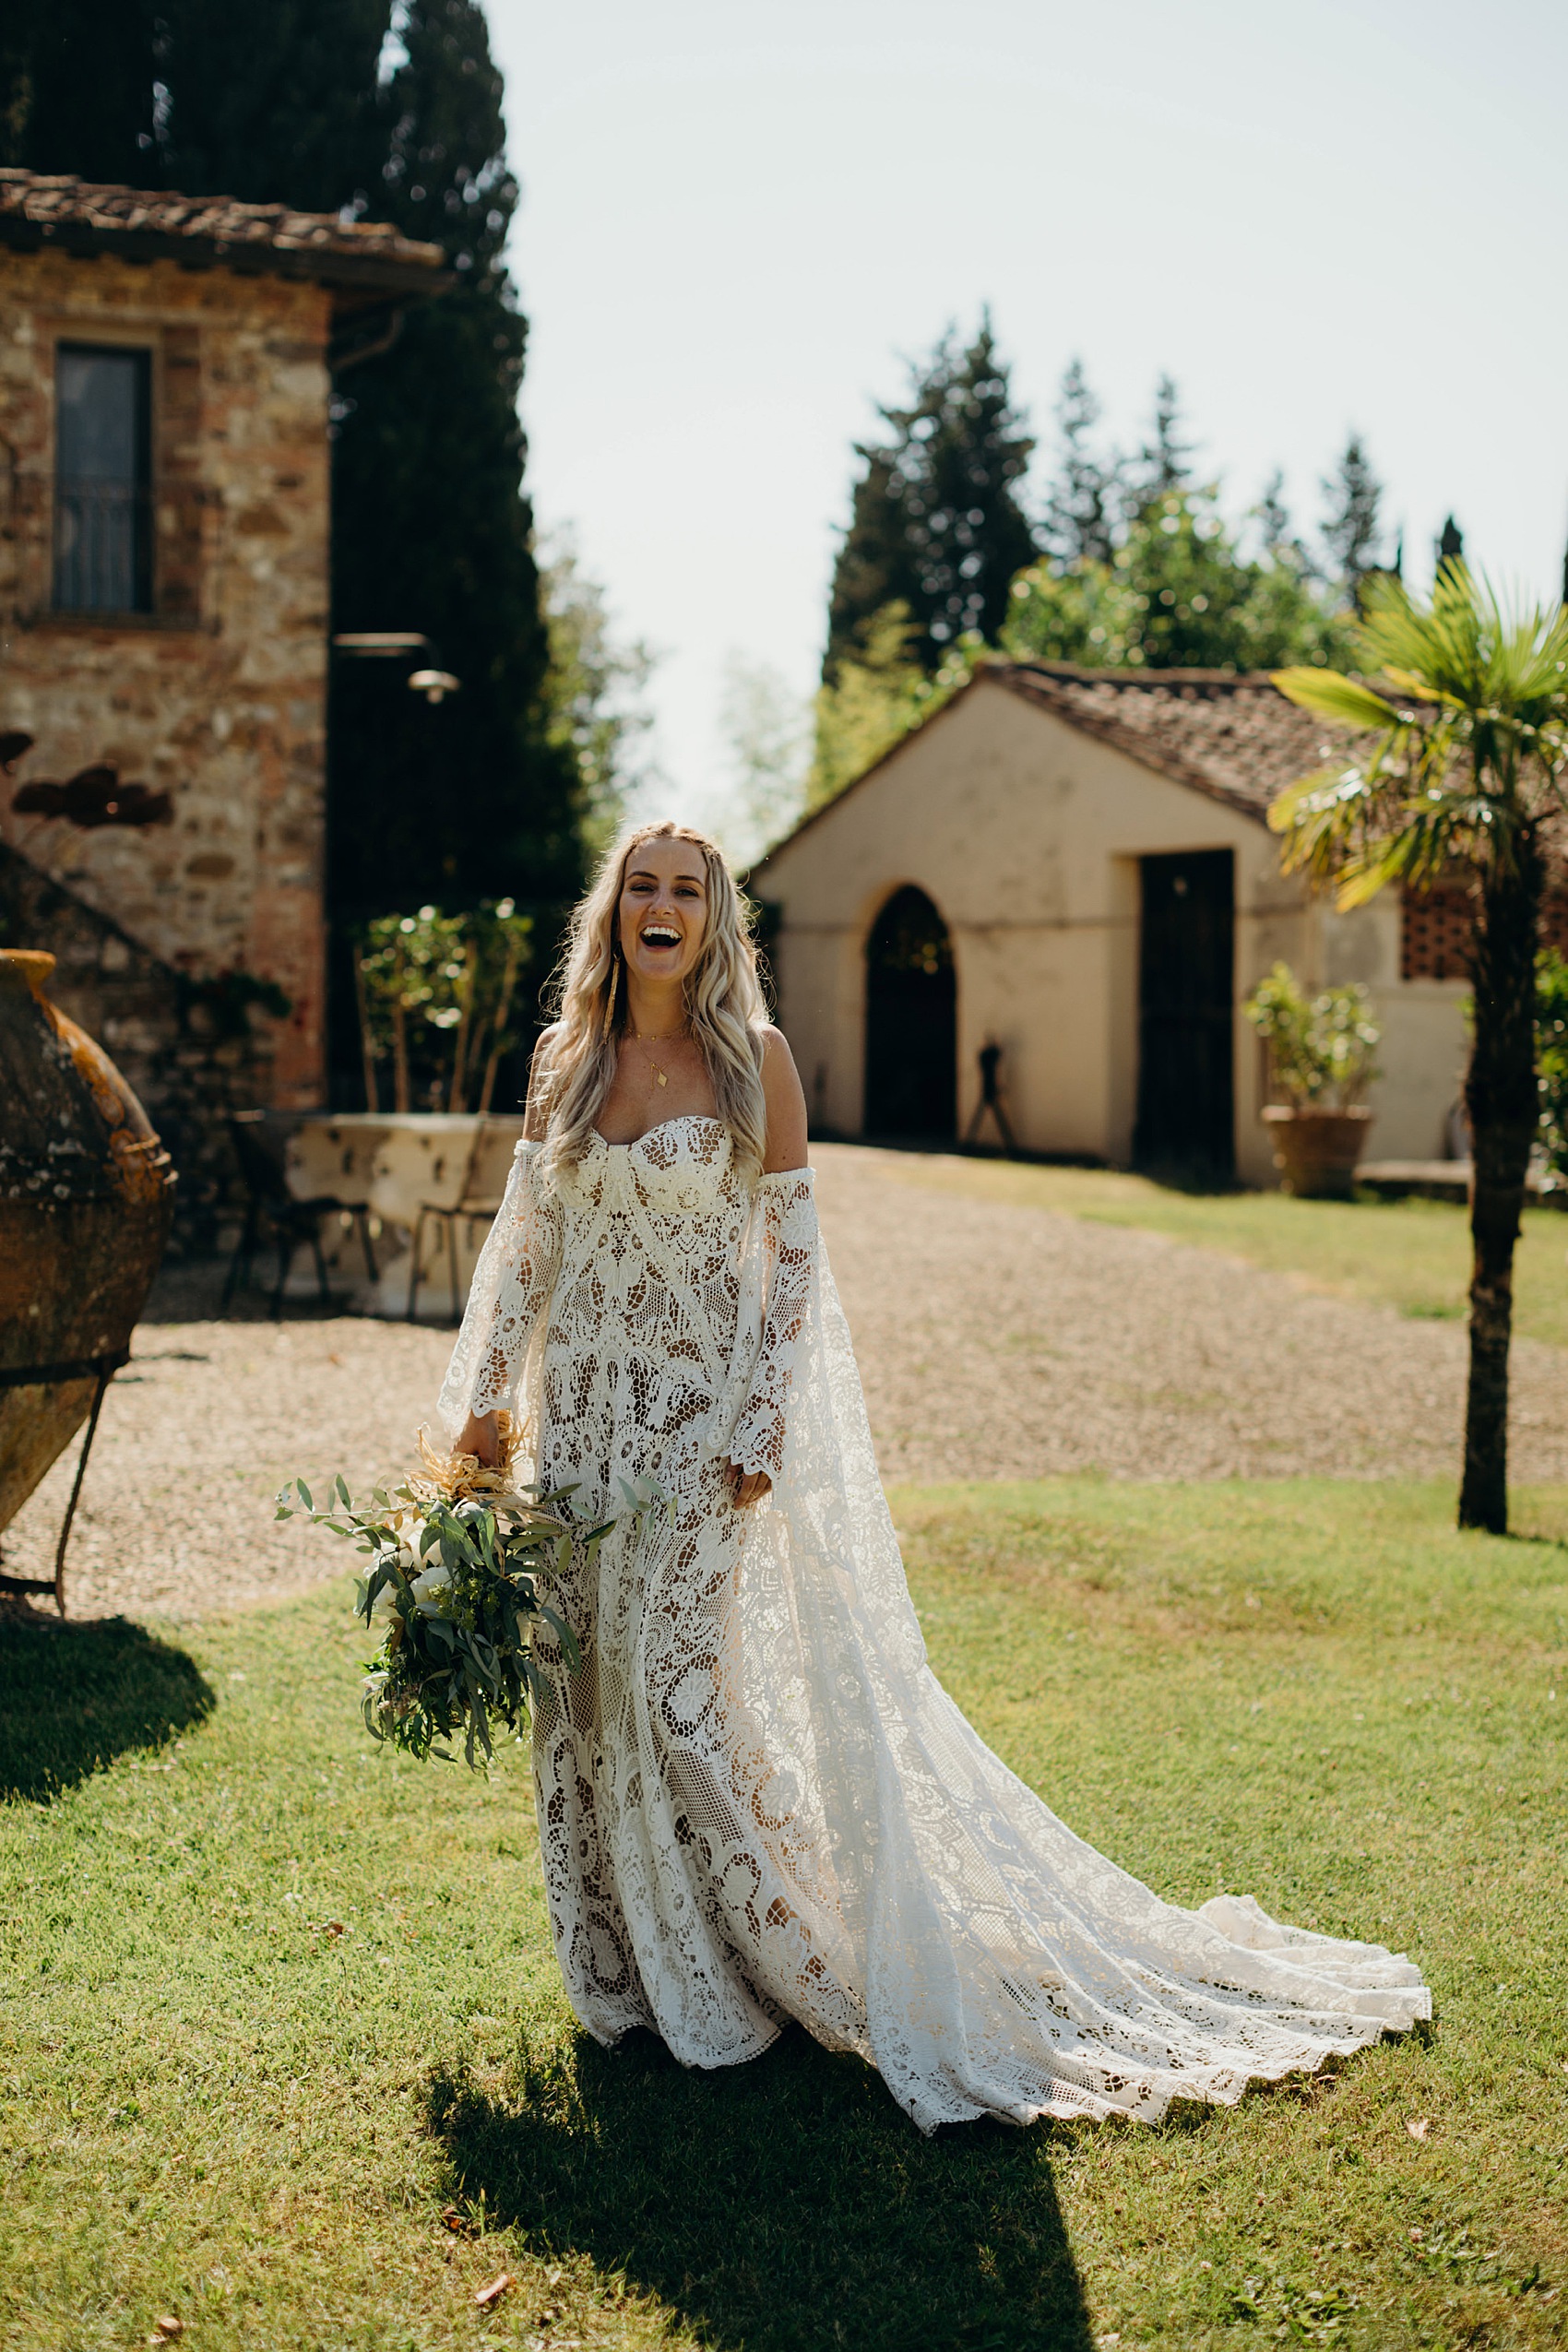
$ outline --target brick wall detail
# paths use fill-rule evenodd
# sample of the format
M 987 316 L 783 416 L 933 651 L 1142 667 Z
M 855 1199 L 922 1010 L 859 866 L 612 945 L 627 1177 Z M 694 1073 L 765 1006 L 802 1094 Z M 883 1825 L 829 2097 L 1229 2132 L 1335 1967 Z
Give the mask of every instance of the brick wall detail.
M 1405 981 L 1468 980 L 1467 957 L 1475 907 L 1469 886 L 1463 883 L 1440 883 L 1424 891 L 1405 890 L 1401 909 L 1401 979 Z M 1568 891 L 1550 890 L 1541 909 L 1540 943 L 1568 955 Z
M 328 585 L 327 292 L 319 285 L 215 268 L 0 250 L 0 727 L 26 729 L 36 740 L 16 779 L 65 778 L 99 761 L 173 797 L 171 826 L 82 830 L 63 818 L 17 814 L 0 784 L 0 837 L 170 971 L 200 984 L 237 971 L 279 983 L 293 1004 L 269 1060 L 272 1099 L 282 1107 L 323 1100 L 325 715 Z M 62 339 L 130 343 L 152 351 L 155 613 L 129 623 L 69 618 L 51 612 L 55 343 Z

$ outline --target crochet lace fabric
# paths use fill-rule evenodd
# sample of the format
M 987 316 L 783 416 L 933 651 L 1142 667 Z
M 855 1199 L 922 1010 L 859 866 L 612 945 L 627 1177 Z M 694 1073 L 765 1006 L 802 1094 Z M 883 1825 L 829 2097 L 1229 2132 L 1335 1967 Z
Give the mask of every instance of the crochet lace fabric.
M 441 1402 L 447 1424 L 508 1403 L 530 1424 L 540 1481 L 576 1489 L 570 1506 L 587 1527 L 626 1509 L 626 1485 L 653 1479 L 674 1503 L 572 1558 L 552 1596 L 582 1644 L 578 1670 L 541 1642 L 552 1697 L 535 1715 L 534 1752 L 540 1836 L 554 1944 L 576 2015 L 602 2042 L 651 2025 L 683 2062 L 714 2067 L 754 2056 L 793 2017 L 829 2046 L 861 2051 L 921 2129 L 980 2116 L 1160 2116 L 1174 2097 L 1229 2103 L 1252 2081 L 1314 2068 L 1430 2014 L 1430 1995 L 1404 1956 L 1277 1925 L 1248 1898 L 1219 1897 L 1194 1913 L 1167 1904 L 1076 1837 L 987 1749 L 930 1672 L 880 1481 L 850 1342 L 817 1229 L 809 1170 L 742 1182 L 719 1122 L 688 1116 L 621 1147 L 597 1141 L 577 1168 L 545 1182 L 535 1146 L 524 1145 L 479 1267 Z M 748 1512 L 730 1503 L 729 1463 L 769 1473 L 774 1491 Z

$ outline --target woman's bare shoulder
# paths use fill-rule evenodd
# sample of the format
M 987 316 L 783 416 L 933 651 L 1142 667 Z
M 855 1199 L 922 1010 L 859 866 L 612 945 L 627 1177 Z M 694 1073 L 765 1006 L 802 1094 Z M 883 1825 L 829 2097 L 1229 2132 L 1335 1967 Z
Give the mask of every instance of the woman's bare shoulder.
M 775 1174 L 805 1166 L 807 1158 L 807 1114 L 803 1092 L 790 1049 L 782 1032 L 770 1023 L 762 1028 L 763 1049 L 760 1073 L 767 1112 L 767 1137 L 764 1171 Z

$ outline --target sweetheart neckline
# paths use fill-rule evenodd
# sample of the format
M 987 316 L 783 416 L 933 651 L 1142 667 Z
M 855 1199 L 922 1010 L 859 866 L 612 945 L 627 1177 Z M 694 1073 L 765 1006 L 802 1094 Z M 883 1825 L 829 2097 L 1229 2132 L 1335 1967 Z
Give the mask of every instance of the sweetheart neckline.
M 701 1123 L 723 1128 L 726 1123 L 712 1114 L 685 1113 L 657 1123 L 637 1137 L 623 1143 L 612 1143 L 595 1128 L 592 1132 L 596 1140 L 608 1151 L 630 1150 L 651 1136 L 670 1128 L 690 1123 Z

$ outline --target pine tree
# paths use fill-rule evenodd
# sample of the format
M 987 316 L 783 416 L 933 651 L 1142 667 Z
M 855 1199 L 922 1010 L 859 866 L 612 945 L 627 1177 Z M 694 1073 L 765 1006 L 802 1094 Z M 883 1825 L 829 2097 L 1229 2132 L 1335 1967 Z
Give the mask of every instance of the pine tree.
M 1183 436 L 1179 392 L 1173 377 L 1163 373 L 1157 383 L 1153 438 L 1139 452 L 1138 469 L 1129 489 L 1134 512 L 1146 512 L 1158 505 L 1169 493 L 1185 491 L 1193 480 L 1191 458 L 1194 445 Z
M 1100 404 L 1089 386 L 1081 360 L 1074 358 L 1064 374 L 1055 410 L 1061 448 L 1057 476 L 1047 493 L 1043 536 L 1053 558 L 1064 567 L 1081 560 L 1105 564 L 1112 559 L 1123 492 L 1122 461 L 1112 454 L 1108 459 L 1098 453 L 1091 440 L 1101 417 Z
M 1447 517 L 1435 544 L 1435 561 L 1437 568 L 1462 563 L 1464 547 L 1463 534 L 1451 513 Z
M 852 519 L 835 569 L 824 677 L 831 680 L 843 659 L 863 645 L 877 615 L 892 603 L 904 603 L 916 624 L 912 655 L 928 673 L 940 666 L 944 651 L 971 631 L 992 637 L 1005 612 L 1010 580 L 1034 552 L 1034 539 L 1014 488 L 1034 447 L 1011 405 L 1007 368 L 998 358 L 988 315 L 971 344 L 960 352 L 949 329 L 923 371 L 914 371 L 909 406 L 880 410 L 890 438 L 856 447 L 864 469 L 854 493 Z
M 1352 600 L 1357 598 L 1362 580 L 1382 568 L 1378 554 L 1382 535 L 1379 512 L 1384 493 L 1368 461 L 1359 435 L 1351 434 L 1335 475 L 1324 479 L 1322 488 L 1328 505 L 1320 531 L 1332 561 L 1334 573 Z
M 1258 523 L 1265 551 L 1272 558 L 1277 558 L 1280 551 L 1292 546 L 1289 513 L 1283 497 L 1284 477 L 1282 469 L 1277 467 L 1266 482 L 1257 506 L 1253 511 Z

